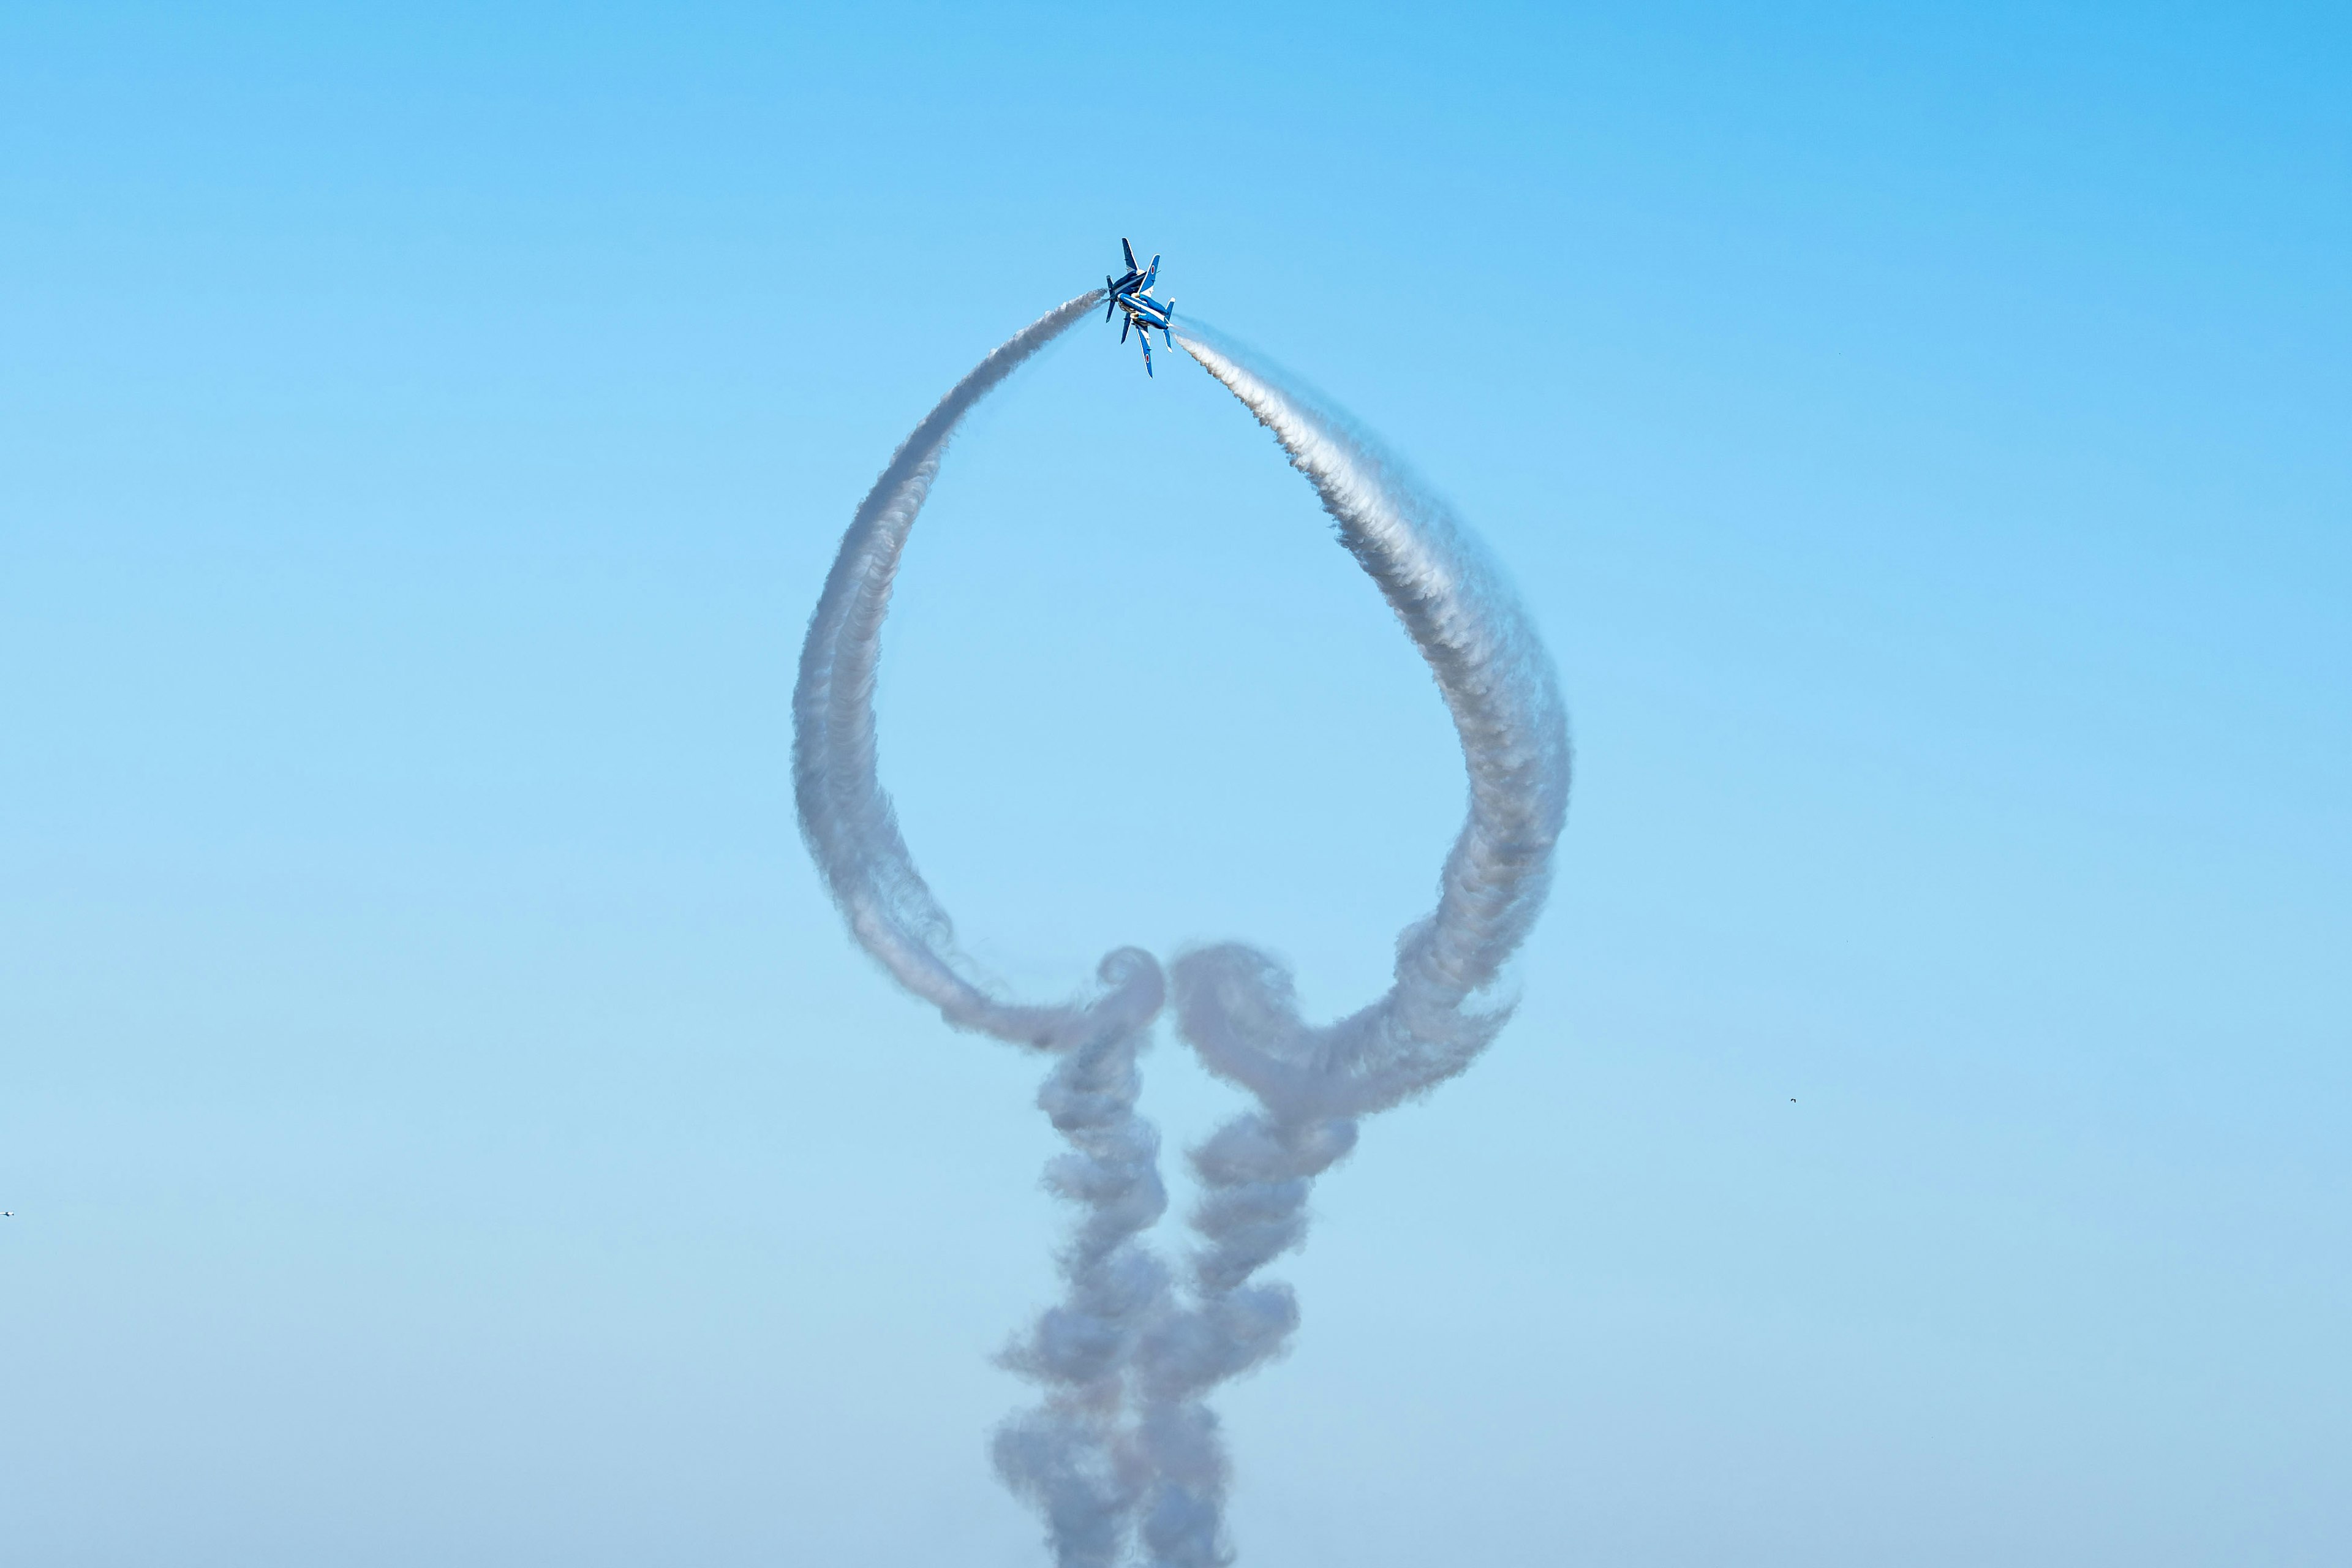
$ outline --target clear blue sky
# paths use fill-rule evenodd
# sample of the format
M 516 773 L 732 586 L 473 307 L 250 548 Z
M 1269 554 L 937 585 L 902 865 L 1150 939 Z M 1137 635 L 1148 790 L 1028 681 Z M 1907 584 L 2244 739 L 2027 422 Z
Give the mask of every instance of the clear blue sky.
M 2328 7 L 2033 5 L 1366 9 L 447 5 L 326 7 L 16 4 L 0 10 L 0 1553 L 26 1568 L 1036 1563 L 1035 1525 L 987 1474 L 986 1430 L 1027 1394 L 986 1358 L 1051 1289 L 1036 1062 L 947 1030 L 854 952 L 793 833 L 786 703 L 800 631 L 846 516 L 898 438 L 982 352 L 1109 268 L 1121 233 L 1166 256 L 1162 292 L 1325 387 L 1408 454 L 1506 561 L 1561 665 L 1580 765 L 1559 892 L 1521 967 L 1522 1016 L 1472 1076 L 1379 1121 L 1318 1193 L 1296 1353 L 1229 1396 L 1243 1561 L 1297 1568 L 2322 1564 L 2352 1535 L 2352 30 Z M 883 759 L 918 855 L 983 958 L 1039 994 L 1070 989 L 1110 944 L 1243 937 L 1289 953 L 1326 1014 L 1368 997 L 1459 818 L 1460 765 L 1429 681 L 1269 443 L 1203 375 L 1083 328 L 977 418 L 919 530 L 887 646 Z M 1234 1104 L 1163 1039 L 1149 1100 L 1180 1142 Z

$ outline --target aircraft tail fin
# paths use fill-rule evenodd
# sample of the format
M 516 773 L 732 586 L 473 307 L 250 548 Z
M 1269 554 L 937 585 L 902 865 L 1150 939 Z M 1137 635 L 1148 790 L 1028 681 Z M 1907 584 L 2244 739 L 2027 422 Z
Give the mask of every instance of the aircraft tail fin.
M 1122 249 L 1128 269 L 1130 273 L 1136 270 L 1136 264 L 1133 251 L 1128 238 L 1122 237 L 1121 242 Z

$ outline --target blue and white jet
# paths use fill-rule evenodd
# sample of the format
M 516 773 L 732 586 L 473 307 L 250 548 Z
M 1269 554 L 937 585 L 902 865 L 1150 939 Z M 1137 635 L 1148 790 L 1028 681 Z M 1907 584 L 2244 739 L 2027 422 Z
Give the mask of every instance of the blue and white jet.
M 1149 291 L 1156 279 L 1160 258 L 1155 254 L 1149 268 L 1139 270 L 1131 246 L 1123 237 L 1121 242 L 1127 270 L 1119 279 L 1105 278 L 1108 299 L 1106 324 L 1116 312 L 1125 311 L 1120 342 L 1124 343 L 1131 329 L 1138 333 L 1148 374 L 1152 373 L 1148 334 L 1154 329 L 1161 331 L 1164 341 L 1173 346 L 1169 324 L 1172 318 L 1172 304 L 1153 300 Z

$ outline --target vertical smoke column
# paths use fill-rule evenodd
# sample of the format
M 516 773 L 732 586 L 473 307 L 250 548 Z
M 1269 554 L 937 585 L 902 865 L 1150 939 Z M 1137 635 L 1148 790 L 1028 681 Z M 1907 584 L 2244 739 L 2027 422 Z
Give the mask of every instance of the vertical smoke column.
M 1467 1068 L 1508 1019 L 1507 1004 L 1479 1005 L 1540 913 L 1566 810 L 1570 768 L 1566 720 L 1551 665 L 1522 608 L 1461 526 L 1361 430 L 1226 345 L 1194 331 L 1178 342 L 1250 409 L 1316 489 L 1346 547 L 1372 579 L 1430 666 L 1465 750 L 1469 814 L 1444 865 L 1436 909 L 1400 935 L 1392 988 L 1365 1009 L 1324 1027 L 1303 1021 L 1290 975 L 1276 959 L 1237 943 L 1192 952 L 1172 965 L 1178 1026 L 1213 1071 L 1251 1091 L 1260 1109 L 1228 1124 L 1192 1154 L 1207 1194 L 1192 1219 L 1202 1244 L 1192 1259 L 1192 1308 L 1166 1315 L 1139 1344 L 1140 1438 L 1155 1477 L 1141 1531 L 1159 1568 L 1210 1568 L 1232 1560 L 1221 1522 L 1228 1472 L 1208 1391 L 1280 1350 L 1298 1319 L 1288 1287 L 1253 1281 L 1256 1269 L 1302 1239 L 1311 1180 L 1353 1148 L 1359 1118 L 1424 1091 Z
M 1122 1420 L 1127 1370 L 1139 1325 L 1160 1313 L 1168 1287 L 1163 1268 L 1134 1238 L 1165 1210 L 1154 1131 L 1134 1112 L 1137 1056 L 1165 998 L 1160 964 L 1139 949 L 1114 951 L 1099 967 L 1105 992 L 1090 1002 L 1054 1006 L 1024 1005 L 996 995 L 955 946 L 951 923 L 915 867 L 878 776 L 873 700 L 882 626 L 901 554 L 955 427 L 980 398 L 1102 300 L 1093 291 L 1060 306 L 1000 346 L 945 396 L 899 448 L 855 514 L 810 625 L 794 693 L 794 782 L 801 832 L 854 936 L 906 989 L 938 1006 L 950 1025 L 1057 1055 L 1039 1101 L 1073 1148 L 1048 1170 L 1048 1186 L 1082 1206 L 1082 1217 L 1059 1262 L 1067 1294 L 1005 1356 L 1007 1363 L 1046 1385 L 1044 1405 L 1003 1427 L 994 1447 L 1000 1473 L 1043 1511 L 1063 1568 L 1111 1568 L 1120 1558 L 1145 1474 Z
M 1002 1363 L 1047 1387 L 1045 1403 L 1000 1428 L 993 1449 L 999 1474 L 1044 1513 L 1061 1568 L 1111 1568 L 1123 1558 L 1132 1519 L 1149 1476 L 1126 1426 L 1127 1374 L 1139 1327 L 1163 1311 L 1170 1283 L 1164 1266 L 1134 1239 L 1164 1214 L 1167 1196 L 1158 1173 L 1158 1135 L 1133 1110 L 1140 1083 L 1135 1058 L 1163 998 L 1158 965 L 1147 955 L 1127 949 L 1106 961 L 1104 977 L 1114 987 L 1105 1000 L 1073 1018 L 1056 1066 L 1041 1089 L 1037 1101 L 1073 1148 L 1048 1165 L 1047 1187 L 1084 1207 L 1084 1215 L 1059 1259 L 1066 1299 L 1044 1313 L 1027 1336 L 1006 1350 Z

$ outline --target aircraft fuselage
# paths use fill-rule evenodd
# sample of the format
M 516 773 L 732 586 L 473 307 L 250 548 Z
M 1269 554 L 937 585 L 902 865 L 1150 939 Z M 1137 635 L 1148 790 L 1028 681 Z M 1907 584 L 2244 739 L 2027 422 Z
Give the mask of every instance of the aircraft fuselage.
M 1138 331 L 1147 374 L 1152 374 L 1148 333 L 1157 329 L 1172 343 L 1170 329 L 1173 304 L 1152 300 L 1149 291 L 1155 279 L 1160 258 L 1154 256 L 1149 268 L 1139 268 L 1130 244 L 1123 237 L 1121 245 L 1128 269 L 1122 278 L 1106 278 L 1105 286 L 1108 306 L 1105 319 L 1107 323 L 1113 313 L 1124 312 L 1120 339 L 1123 343 L 1131 331 Z

